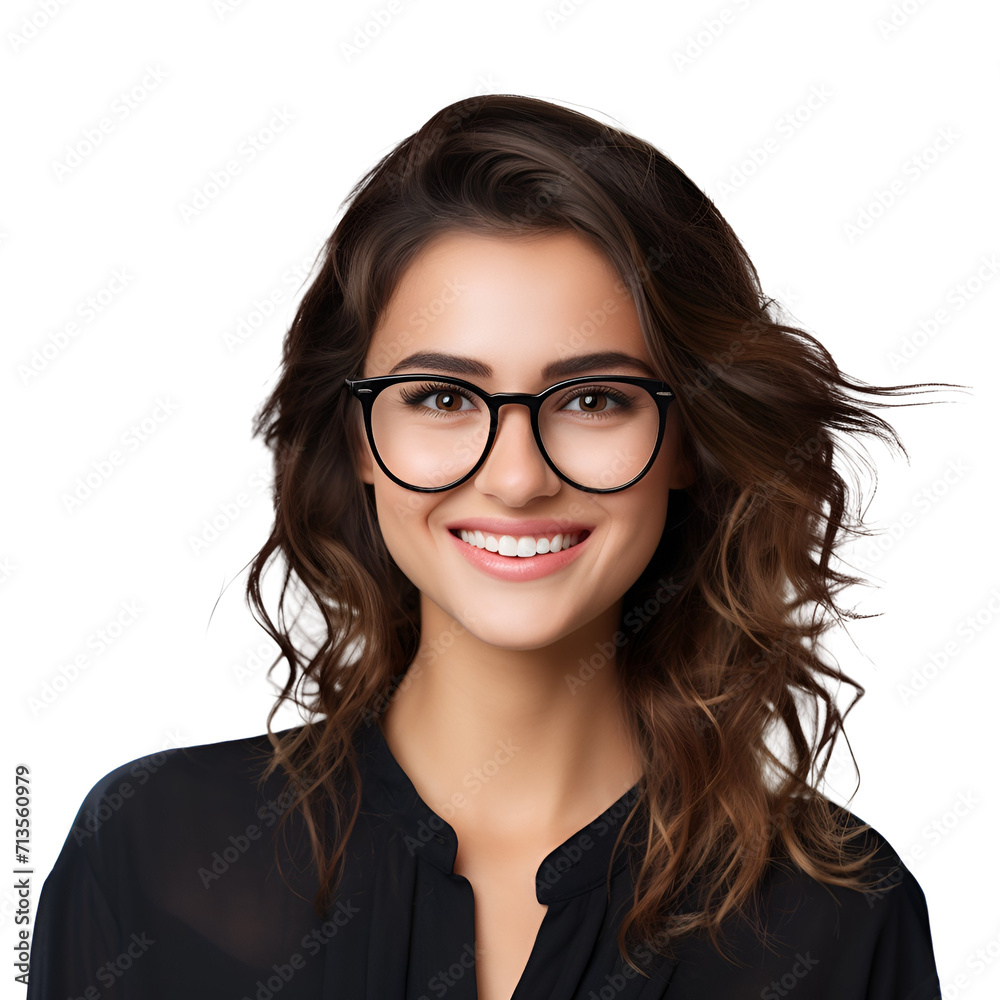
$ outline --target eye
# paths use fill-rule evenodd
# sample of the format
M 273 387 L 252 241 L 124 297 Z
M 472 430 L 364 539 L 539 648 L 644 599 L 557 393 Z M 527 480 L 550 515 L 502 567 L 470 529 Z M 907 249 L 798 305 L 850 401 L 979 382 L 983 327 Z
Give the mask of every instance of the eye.
M 477 409 L 475 402 L 463 389 L 450 385 L 437 385 L 426 383 L 400 390 L 400 397 L 408 406 L 421 407 L 436 413 L 450 413 L 461 412 L 463 408 L 460 404 L 464 401 L 471 405 L 465 409 Z M 432 397 L 434 401 L 433 405 L 427 407 L 424 402 Z
M 567 401 L 567 405 L 564 409 L 573 409 L 568 404 L 576 402 L 581 403 L 577 409 L 588 412 L 600 412 L 608 407 L 609 399 L 608 395 L 604 393 L 600 393 L 588 390 L 577 394 Z
M 578 400 L 583 401 L 580 406 L 574 408 L 566 405 L 561 408 L 577 412 L 598 414 L 606 411 L 620 409 L 628 409 L 631 404 L 629 397 L 619 390 L 606 386 L 593 386 L 574 389 L 565 400 L 566 404 L 572 403 Z

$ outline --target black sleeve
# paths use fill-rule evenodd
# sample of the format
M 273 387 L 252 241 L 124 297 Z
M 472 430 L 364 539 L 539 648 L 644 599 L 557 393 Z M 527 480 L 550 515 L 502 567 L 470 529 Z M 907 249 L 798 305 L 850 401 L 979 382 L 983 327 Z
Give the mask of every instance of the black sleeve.
M 876 829 L 870 826 L 851 839 L 852 847 L 874 852 L 861 874 L 864 882 L 873 886 L 867 890 L 821 883 L 805 872 L 785 854 L 777 855 L 761 889 L 762 923 L 766 924 L 770 942 L 766 947 L 751 927 L 751 921 L 732 918 L 728 937 L 736 961 L 723 961 L 703 934 L 681 939 L 679 960 L 667 996 L 673 1000 L 747 1000 L 758 997 L 762 1000 L 941 1000 L 926 898 L 921 887 L 892 846 Z M 863 822 L 851 812 L 848 824 L 860 827 Z
M 884 882 L 893 887 L 885 894 L 866 893 L 869 907 L 874 911 L 885 907 L 874 948 L 867 992 L 867 1000 L 939 1000 L 941 993 L 934 955 L 928 911 L 925 896 L 917 880 L 900 861 L 898 866 Z
M 38 901 L 30 952 L 27 1000 L 64 1000 L 68 997 L 96 1000 L 100 997 L 115 996 L 118 979 L 111 971 L 114 962 L 122 953 L 118 922 L 84 848 L 71 831 L 52 870 L 44 882 Z

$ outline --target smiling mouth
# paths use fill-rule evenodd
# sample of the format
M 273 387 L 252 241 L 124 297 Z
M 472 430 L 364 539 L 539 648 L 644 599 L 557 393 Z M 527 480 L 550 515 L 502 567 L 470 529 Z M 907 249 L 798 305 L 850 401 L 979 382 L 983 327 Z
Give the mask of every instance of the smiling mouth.
M 478 530 L 450 529 L 450 533 L 469 545 L 504 556 L 518 558 L 529 558 L 539 555 L 559 552 L 574 546 L 586 538 L 591 532 L 586 529 L 565 533 L 556 533 L 545 536 L 521 536 L 499 535 Z

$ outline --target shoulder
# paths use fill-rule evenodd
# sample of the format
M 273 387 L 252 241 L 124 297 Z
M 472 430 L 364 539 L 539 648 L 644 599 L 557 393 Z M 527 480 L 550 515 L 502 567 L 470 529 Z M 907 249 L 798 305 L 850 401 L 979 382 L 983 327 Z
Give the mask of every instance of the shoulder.
M 260 780 L 272 751 L 267 732 L 240 738 L 168 749 L 127 760 L 100 777 L 84 796 L 66 841 L 85 848 L 93 861 L 97 854 L 125 848 L 128 842 L 136 843 L 148 835 L 150 842 L 163 842 L 165 831 L 199 828 L 230 825 L 270 802 L 275 812 L 283 807 L 277 802 L 285 773 L 278 771 L 262 784 Z M 286 728 L 275 735 L 282 735 L 292 730 Z
M 185 952 L 189 942 L 195 955 L 237 955 L 246 956 L 247 968 L 276 943 L 275 925 L 286 935 L 309 921 L 312 908 L 307 902 L 315 890 L 315 873 L 309 866 L 308 844 L 296 822 L 295 796 L 286 789 L 287 775 L 282 767 L 263 779 L 272 751 L 267 732 L 237 739 L 179 747 L 126 760 L 102 776 L 87 792 L 39 896 L 37 928 L 44 954 L 70 955 L 83 978 L 101 964 L 97 956 L 120 954 L 132 927 L 172 940 Z M 275 914 L 277 923 L 246 920 L 249 912 Z
M 197 791 L 200 785 L 211 791 L 220 784 L 228 786 L 234 779 L 251 781 L 259 776 L 271 755 L 271 744 L 266 733 L 222 741 L 177 747 L 133 758 L 115 767 L 95 782 L 84 799 L 84 805 L 96 805 L 117 793 L 128 799 L 148 785 L 156 785 L 158 797 L 173 786 L 183 786 L 185 791 Z M 277 735 L 282 735 L 291 730 L 281 730 Z
M 869 856 L 865 866 L 859 873 L 859 879 L 869 884 L 867 888 L 857 889 L 822 882 L 810 876 L 786 855 L 778 854 L 772 860 L 767 882 L 771 892 L 802 893 L 811 896 L 825 895 L 833 900 L 838 910 L 845 907 L 879 913 L 892 907 L 881 907 L 882 903 L 891 899 L 896 903 L 918 899 L 924 905 L 923 893 L 915 877 L 906 866 L 892 843 L 873 825 L 853 812 L 826 799 L 825 805 L 837 818 L 847 835 L 845 849 L 852 856 Z
M 749 913 L 726 920 L 721 943 L 734 962 L 724 961 L 701 934 L 682 943 L 675 978 L 679 996 L 694 995 L 758 995 L 768 1000 L 785 996 L 805 979 L 808 995 L 816 1000 L 838 1000 L 846 996 L 864 996 L 872 1000 L 931 1000 L 940 996 L 926 901 L 920 885 L 887 838 L 854 813 L 829 802 L 849 834 L 847 849 L 853 853 L 873 853 L 859 875 L 870 887 L 858 889 L 817 880 L 786 855 L 774 852 Z
M 821 967 L 839 989 L 849 990 L 857 983 L 867 983 L 870 997 L 906 996 L 918 1000 L 940 995 L 925 893 L 913 873 L 907 868 L 893 844 L 879 830 L 853 812 L 829 802 L 850 834 L 846 847 L 851 853 L 872 855 L 858 875 L 867 886 L 855 888 L 819 881 L 785 857 L 774 861 L 765 882 L 766 925 L 783 945 L 783 953 L 808 959 L 799 971 Z

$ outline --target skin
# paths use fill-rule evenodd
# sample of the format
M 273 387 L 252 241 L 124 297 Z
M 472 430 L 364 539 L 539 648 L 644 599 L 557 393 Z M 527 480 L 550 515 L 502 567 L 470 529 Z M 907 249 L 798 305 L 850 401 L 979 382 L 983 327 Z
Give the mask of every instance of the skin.
M 365 438 L 361 464 L 363 481 L 374 485 L 379 524 L 392 557 L 421 593 L 421 648 L 381 721 L 387 740 L 429 805 L 458 818 L 451 794 L 464 789 L 463 822 L 523 833 L 525 826 L 556 831 L 566 827 L 568 814 L 588 822 L 638 780 L 641 771 L 621 732 L 623 724 L 607 706 L 617 702 L 617 673 L 612 659 L 573 693 L 566 682 L 619 628 L 623 594 L 650 561 L 666 522 L 668 490 L 686 488 L 694 477 L 681 452 L 681 424 L 677 406 L 670 407 L 662 446 L 650 471 L 635 485 L 617 493 L 591 495 L 558 479 L 536 448 L 526 407 L 503 407 L 492 452 L 476 474 L 460 486 L 437 494 L 420 494 L 391 482 L 376 464 Z M 487 391 L 540 391 L 550 384 L 539 376 L 543 365 L 566 354 L 621 349 L 653 366 L 633 304 L 607 259 L 585 239 L 572 233 L 519 239 L 461 232 L 438 237 L 405 271 L 374 333 L 363 375 L 385 374 L 395 358 L 421 350 L 438 350 L 477 358 L 494 368 L 494 378 L 472 378 Z M 457 550 L 444 525 L 459 518 L 482 515 L 516 518 L 565 517 L 594 525 L 587 551 L 565 569 L 533 581 L 498 581 L 470 565 Z M 494 758 L 500 741 L 511 740 L 520 748 L 482 788 L 470 795 L 462 777 Z M 578 348 L 566 349 L 570 334 L 610 297 L 617 305 Z M 461 292 L 429 323 L 412 322 L 413 315 L 440 297 L 450 280 Z M 618 366 L 603 373 L 644 374 Z
M 661 449 L 650 471 L 634 486 L 613 494 L 587 494 L 558 479 L 536 448 L 526 407 L 503 407 L 492 452 L 474 476 L 454 489 L 434 494 L 418 494 L 390 481 L 375 462 L 362 431 L 362 479 L 374 486 L 379 524 L 392 558 L 420 591 L 421 646 L 381 720 L 387 743 L 423 800 L 456 830 L 460 846 L 455 870 L 466 873 L 477 889 L 477 940 L 490 924 L 479 913 L 479 890 L 490 891 L 498 926 L 518 913 L 527 919 L 522 940 L 493 948 L 495 996 L 508 996 L 538 927 L 533 877 L 545 855 L 598 816 L 641 777 L 641 766 L 624 724 L 613 657 L 573 692 L 566 683 L 619 629 L 623 594 L 647 565 L 660 539 L 667 514 L 668 490 L 688 487 L 694 474 L 682 454 L 680 414 L 671 405 Z M 364 376 L 385 375 L 397 360 L 418 350 L 435 350 L 472 357 L 492 367 L 493 377 L 467 377 L 487 391 L 539 392 L 557 380 L 542 380 L 542 366 L 567 354 L 622 350 L 653 366 L 632 301 L 605 255 L 576 233 L 516 238 L 459 232 L 443 234 L 426 247 L 405 272 L 382 316 L 367 354 Z M 532 581 L 499 581 L 466 562 L 444 525 L 473 516 L 570 518 L 594 526 L 586 550 L 564 569 Z M 578 346 L 570 346 L 570 335 L 610 298 L 616 304 Z M 642 370 L 617 366 L 586 374 L 645 374 Z M 443 289 L 460 289 L 442 309 Z M 488 977 L 478 958 L 481 997 Z M 477 772 L 483 780 L 471 789 L 465 778 Z

